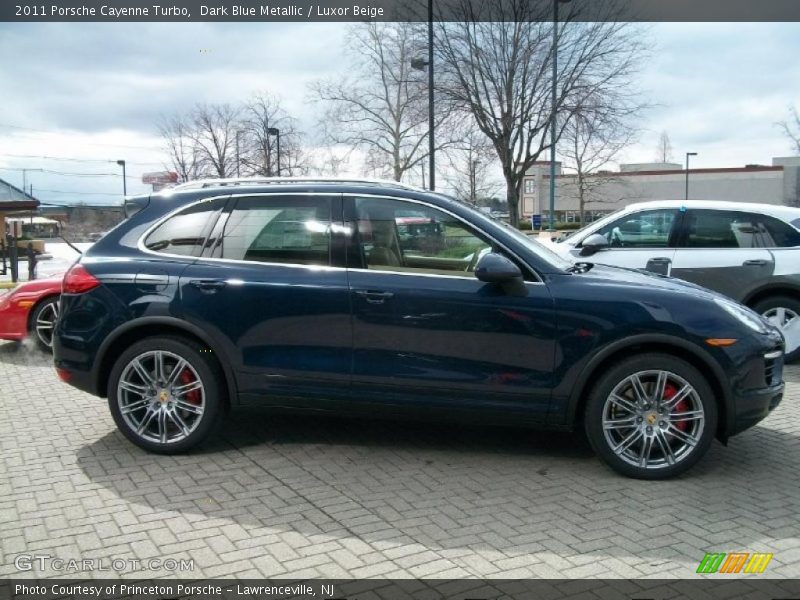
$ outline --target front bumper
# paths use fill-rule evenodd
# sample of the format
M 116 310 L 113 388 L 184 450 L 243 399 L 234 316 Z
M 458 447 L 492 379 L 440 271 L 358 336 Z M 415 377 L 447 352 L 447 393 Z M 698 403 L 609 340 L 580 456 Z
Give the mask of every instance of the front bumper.
M 782 399 L 785 388 L 783 377 L 784 356 L 781 348 L 766 353 L 758 359 L 752 362 L 748 376 L 743 380 L 748 384 L 733 393 L 733 404 L 734 412 L 731 426 L 728 433 L 733 436 L 755 425 L 768 416 L 771 411 L 778 406 Z

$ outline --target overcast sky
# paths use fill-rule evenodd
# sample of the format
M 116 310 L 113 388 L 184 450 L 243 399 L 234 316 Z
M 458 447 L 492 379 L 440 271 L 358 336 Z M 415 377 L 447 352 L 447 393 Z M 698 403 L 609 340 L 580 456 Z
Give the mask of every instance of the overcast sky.
M 54 170 L 65 175 L 36 171 L 26 173 L 39 199 L 59 203 L 81 201 L 97 203 L 121 200 L 122 181 L 116 159 L 128 161 L 128 193 L 147 190 L 139 181 L 142 172 L 162 169 L 164 158 L 155 126 L 160 117 L 201 102 L 238 102 L 260 89 L 280 96 L 286 109 L 300 119 L 302 127 L 312 141 L 318 108 L 307 102 L 307 84 L 317 78 L 334 75 L 346 66 L 342 48 L 346 24 L 175 23 L 153 24 L 106 23 L 102 24 L 0 24 L 0 178 L 22 186 L 22 168 Z M 658 134 L 665 129 L 671 137 L 676 162 L 681 162 L 686 151 L 699 152 L 692 164 L 699 167 L 741 166 L 747 163 L 770 164 L 772 157 L 789 154 L 789 144 L 774 123 L 787 117 L 788 107 L 800 102 L 800 24 L 657 24 L 648 27 L 654 53 L 642 74 L 640 84 L 655 107 L 643 120 L 641 141 L 622 157 L 623 162 L 653 161 Z M 74 159 L 53 160 L 44 156 Z

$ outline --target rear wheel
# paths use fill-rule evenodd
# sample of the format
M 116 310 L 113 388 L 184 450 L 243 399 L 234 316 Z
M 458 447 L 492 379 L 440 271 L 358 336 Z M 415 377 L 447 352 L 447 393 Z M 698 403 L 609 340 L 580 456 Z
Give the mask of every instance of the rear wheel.
M 59 313 L 59 298 L 55 296 L 42 301 L 34 308 L 30 318 L 29 334 L 36 342 L 39 348 L 46 352 L 52 352 L 54 327 Z
M 795 360 L 800 357 L 800 301 L 788 296 L 772 296 L 755 303 L 753 309 L 764 317 L 781 330 L 785 340 L 785 350 L 786 360 Z
M 683 473 L 695 464 L 706 453 L 712 442 L 717 423 L 717 408 L 713 393 L 705 378 L 691 365 L 671 355 L 659 354 L 647 354 L 621 361 L 603 374 L 592 390 L 586 407 L 585 426 L 590 443 L 602 460 L 619 473 L 641 479 L 664 479 Z
M 181 338 L 153 337 L 135 343 L 118 358 L 110 374 L 108 392 L 109 407 L 119 430 L 133 443 L 151 452 L 170 454 L 185 451 L 203 442 L 221 422 L 226 408 L 222 374 L 212 355 L 202 353 L 199 345 Z

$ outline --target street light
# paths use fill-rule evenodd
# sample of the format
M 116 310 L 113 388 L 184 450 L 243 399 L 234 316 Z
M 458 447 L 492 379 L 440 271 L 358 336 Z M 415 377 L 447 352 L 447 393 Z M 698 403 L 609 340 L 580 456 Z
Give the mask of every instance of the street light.
M 123 177 L 123 196 L 127 196 L 126 177 L 126 161 L 124 160 L 117 160 L 116 163 L 122 167 Z
M 553 56 L 552 69 L 551 110 L 551 140 L 550 163 L 550 187 L 549 222 L 549 231 L 555 231 L 555 192 L 556 160 L 557 118 L 556 114 L 557 106 L 557 78 L 558 68 L 557 64 L 558 44 L 558 7 L 560 3 L 567 3 L 572 0 L 553 0 L 553 35 L 552 52 Z
M 277 176 L 280 177 L 281 175 L 280 152 L 280 132 L 278 128 L 270 127 L 267 130 L 268 135 L 272 135 L 276 136 L 277 144 Z
M 434 135 L 435 131 L 434 116 L 434 74 L 433 51 L 433 0 L 428 0 L 428 60 L 420 59 L 411 59 L 411 68 L 417 70 L 428 70 L 428 109 L 429 131 L 429 190 L 435 191 L 435 140 Z
M 686 168 L 685 191 L 685 199 L 688 200 L 689 198 L 689 161 L 691 156 L 697 156 L 698 152 L 686 152 Z

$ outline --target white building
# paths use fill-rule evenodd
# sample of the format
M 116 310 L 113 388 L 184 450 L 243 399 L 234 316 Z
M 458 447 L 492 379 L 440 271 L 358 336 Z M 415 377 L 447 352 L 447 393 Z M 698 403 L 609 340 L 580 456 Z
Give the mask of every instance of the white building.
M 706 199 L 793 205 L 800 206 L 800 157 L 774 157 L 771 166 L 753 165 L 736 168 L 689 169 L 689 199 Z M 585 209 L 589 220 L 634 202 L 649 200 L 685 199 L 687 171 L 679 164 L 671 163 L 621 164 L 619 172 L 606 172 L 590 176 Z M 546 220 L 549 208 L 550 162 L 537 162 L 524 177 L 520 206 L 522 218 L 528 218 L 535 214 L 542 214 Z M 580 211 L 575 174 L 562 174 L 560 163 L 556 163 L 556 196 L 555 207 L 557 220 L 574 221 Z

